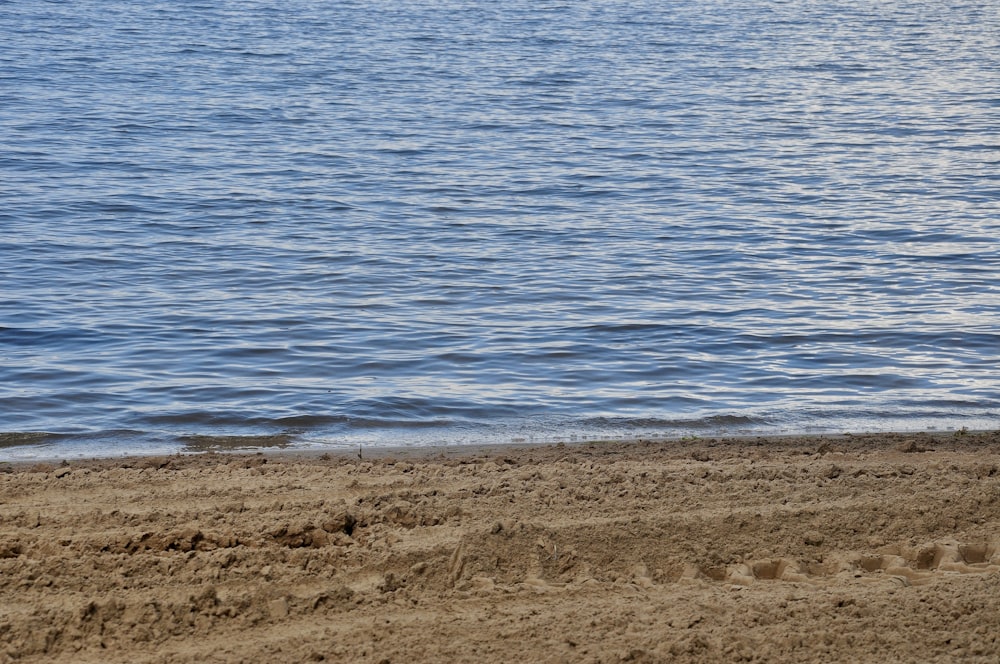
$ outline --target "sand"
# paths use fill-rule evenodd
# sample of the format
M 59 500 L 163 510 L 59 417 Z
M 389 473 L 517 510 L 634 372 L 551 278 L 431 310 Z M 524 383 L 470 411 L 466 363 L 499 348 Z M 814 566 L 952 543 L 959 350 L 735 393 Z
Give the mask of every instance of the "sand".
M 640 442 L 397 452 L 378 458 L 213 453 L 0 468 L 0 661 L 147 662 L 722 662 L 999 661 L 1000 657 L 1000 433 L 924 434 Z

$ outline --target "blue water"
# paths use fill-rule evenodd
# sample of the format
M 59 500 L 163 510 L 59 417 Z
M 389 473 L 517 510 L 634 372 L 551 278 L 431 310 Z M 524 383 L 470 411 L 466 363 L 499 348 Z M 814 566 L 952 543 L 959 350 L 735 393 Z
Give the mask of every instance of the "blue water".
M 742 0 L 626 0 L 220 1 L 0 1 L 0 458 L 152 453 L 239 441 L 313 448 L 784 432 L 999 427 L 1000 414 L 1000 4 L 994 2 Z

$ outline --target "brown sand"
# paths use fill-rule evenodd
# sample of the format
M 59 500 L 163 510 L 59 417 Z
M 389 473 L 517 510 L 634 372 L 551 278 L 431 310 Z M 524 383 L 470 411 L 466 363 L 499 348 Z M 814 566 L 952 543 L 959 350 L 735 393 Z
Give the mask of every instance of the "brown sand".
M 208 454 L 0 469 L 0 557 L 0 660 L 97 662 L 314 661 L 375 662 L 719 662 L 1000 661 L 1000 432 L 585 444 L 398 454 L 380 459 Z

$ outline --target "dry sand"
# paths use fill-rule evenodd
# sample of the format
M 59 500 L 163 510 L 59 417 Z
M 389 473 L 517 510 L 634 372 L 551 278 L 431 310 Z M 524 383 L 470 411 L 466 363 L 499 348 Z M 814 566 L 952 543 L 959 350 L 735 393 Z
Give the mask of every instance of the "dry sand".
M 96 662 L 317 661 L 372 662 L 720 662 L 999 661 L 1000 657 L 1000 432 L 616 443 L 395 453 L 395 458 L 207 454 L 0 468 L 0 558 L 0 660 Z

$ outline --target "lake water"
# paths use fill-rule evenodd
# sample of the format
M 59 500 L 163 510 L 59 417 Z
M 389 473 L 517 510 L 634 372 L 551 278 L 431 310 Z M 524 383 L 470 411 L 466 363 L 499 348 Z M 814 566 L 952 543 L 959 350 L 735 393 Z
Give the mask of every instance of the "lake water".
M 14 0 L 0 5 L 0 459 L 51 458 L 277 444 L 313 448 L 822 431 L 997 428 L 1000 419 L 1000 2 L 739 0 L 602 0 L 228 1 Z

